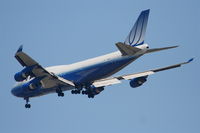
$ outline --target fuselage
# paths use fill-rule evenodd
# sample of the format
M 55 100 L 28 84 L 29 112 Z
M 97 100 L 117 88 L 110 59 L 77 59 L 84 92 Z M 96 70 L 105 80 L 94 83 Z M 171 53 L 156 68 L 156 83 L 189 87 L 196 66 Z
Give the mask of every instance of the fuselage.
M 139 57 L 144 54 L 145 50 L 141 49 L 142 52 L 138 52 L 140 53 L 130 56 L 122 56 L 121 52 L 119 52 L 119 51 L 108 54 L 90 59 L 72 64 L 68 65 L 65 65 L 53 66 L 45 68 L 48 71 L 63 78 L 71 81 L 78 86 L 87 87 L 85 86 L 91 85 L 94 81 L 99 79 L 108 77 L 116 73 L 135 60 Z M 33 78 L 22 82 L 18 82 L 16 86 L 11 90 L 12 94 L 18 97 L 34 97 L 44 95 L 50 93 L 55 92 L 56 88 L 40 88 L 33 90 L 27 89 L 26 83 L 27 85 L 31 80 L 35 79 Z M 63 91 L 72 89 L 74 88 L 64 88 Z

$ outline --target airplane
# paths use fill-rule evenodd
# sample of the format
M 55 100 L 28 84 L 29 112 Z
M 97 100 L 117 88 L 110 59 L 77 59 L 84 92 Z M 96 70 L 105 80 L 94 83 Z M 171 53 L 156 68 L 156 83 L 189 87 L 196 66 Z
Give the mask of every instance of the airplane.
M 22 98 L 26 101 L 25 108 L 30 108 L 29 99 L 35 97 L 41 96 L 52 93 L 56 93 L 60 97 L 64 96 L 64 91 L 71 91 L 72 94 L 81 94 L 86 95 L 90 98 L 93 98 L 104 90 L 106 86 L 110 86 L 116 84 L 121 83 L 122 80 L 129 80 L 130 87 L 135 88 L 140 86 L 147 81 L 147 77 L 158 72 L 171 69 L 176 68 L 189 63 L 193 60 L 193 58 L 185 62 L 180 63 L 156 69 L 151 69 L 143 72 L 127 74 L 125 75 L 110 77 L 114 74 L 118 72 L 137 59 L 142 56 L 149 53 L 165 50 L 178 47 L 179 46 L 174 46 L 159 48 L 154 48 L 150 49 L 148 44 L 144 42 L 147 25 L 150 9 L 141 12 L 133 27 L 124 42 L 119 42 L 115 44 L 118 49 L 118 51 L 108 54 L 90 59 L 72 64 L 66 65 L 53 66 L 45 68 L 41 66 L 38 62 L 31 58 L 29 55 L 22 51 L 23 47 L 21 44 L 15 55 L 15 57 L 20 64 L 25 68 L 14 75 L 14 79 L 17 81 L 17 85 L 10 91 L 14 96 Z

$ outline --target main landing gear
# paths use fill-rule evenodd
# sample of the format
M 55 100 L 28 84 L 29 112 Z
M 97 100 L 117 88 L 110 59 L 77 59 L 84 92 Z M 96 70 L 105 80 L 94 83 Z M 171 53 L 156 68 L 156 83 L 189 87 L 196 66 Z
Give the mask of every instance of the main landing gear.
M 94 98 L 94 93 L 93 95 L 92 91 L 86 90 L 81 92 L 83 93 L 81 94 L 86 95 L 88 95 L 88 98 Z
M 56 93 L 57 93 L 59 97 L 64 97 L 64 94 L 60 88 L 58 88 L 57 90 L 56 88 Z
M 93 97 L 97 94 L 94 93 L 92 87 L 91 89 L 91 85 L 77 85 L 76 84 L 75 89 L 71 90 L 71 94 L 78 94 L 87 95 L 89 99 L 90 98 L 95 98 Z
M 80 94 L 81 92 L 81 90 L 73 90 L 72 89 L 71 94 Z
M 85 90 L 80 91 L 82 90 L 72 90 L 71 93 L 73 94 L 77 94 L 88 95 L 88 98 L 94 98 L 94 94 L 88 90 L 83 91 Z
M 29 102 L 29 98 L 24 98 L 26 101 L 25 108 L 31 108 L 31 104 L 27 103 Z

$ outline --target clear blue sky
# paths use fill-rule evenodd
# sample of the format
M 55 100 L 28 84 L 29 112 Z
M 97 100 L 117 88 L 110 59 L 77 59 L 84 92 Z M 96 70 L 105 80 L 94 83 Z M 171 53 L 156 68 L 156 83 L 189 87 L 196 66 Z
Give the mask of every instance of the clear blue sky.
M 200 90 L 199 83 L 200 65 L 199 61 L 200 57 L 200 15 L 199 0 L 167 0 L 165 1 L 157 0 L 55 0 L 0 0 L 0 59 L 1 63 L 0 88 L 0 133 L 53 133 L 58 132 L 81 133 L 100 133 L 104 132 L 119 133 L 194 133 L 200 132 Z M 117 74 L 123 74 L 141 71 L 181 62 L 195 56 L 195 61 L 190 64 L 180 68 L 163 72 L 153 75 L 148 78 L 148 82 L 139 88 L 130 88 L 127 80 L 122 84 L 109 87 L 94 99 L 89 99 L 85 96 L 79 95 L 73 95 L 69 92 L 65 92 L 65 97 L 61 98 L 54 94 L 31 99 L 32 109 L 24 109 L 25 100 L 11 96 L 10 90 L 15 83 L 13 75 L 22 69 L 18 62 L 15 60 L 14 55 L 19 45 L 24 44 L 24 50 L 45 67 L 53 65 L 67 64 L 108 53 L 117 50 L 114 44 L 125 39 L 139 14 L 143 9 L 151 9 L 146 37 L 146 41 L 151 48 L 175 45 L 180 45 L 180 47 L 175 49 L 146 55 L 135 62 Z

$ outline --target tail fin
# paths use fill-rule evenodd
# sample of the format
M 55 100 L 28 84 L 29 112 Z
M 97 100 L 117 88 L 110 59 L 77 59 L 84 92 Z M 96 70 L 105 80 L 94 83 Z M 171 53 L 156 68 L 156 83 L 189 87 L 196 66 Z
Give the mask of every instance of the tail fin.
M 136 46 L 140 45 L 144 43 L 144 39 L 146 31 L 148 19 L 149 14 L 150 10 L 149 8 L 148 10 L 146 10 L 142 11 L 140 15 L 134 25 L 129 34 L 124 43 L 128 45 L 130 45 L 134 47 L 135 46 Z

